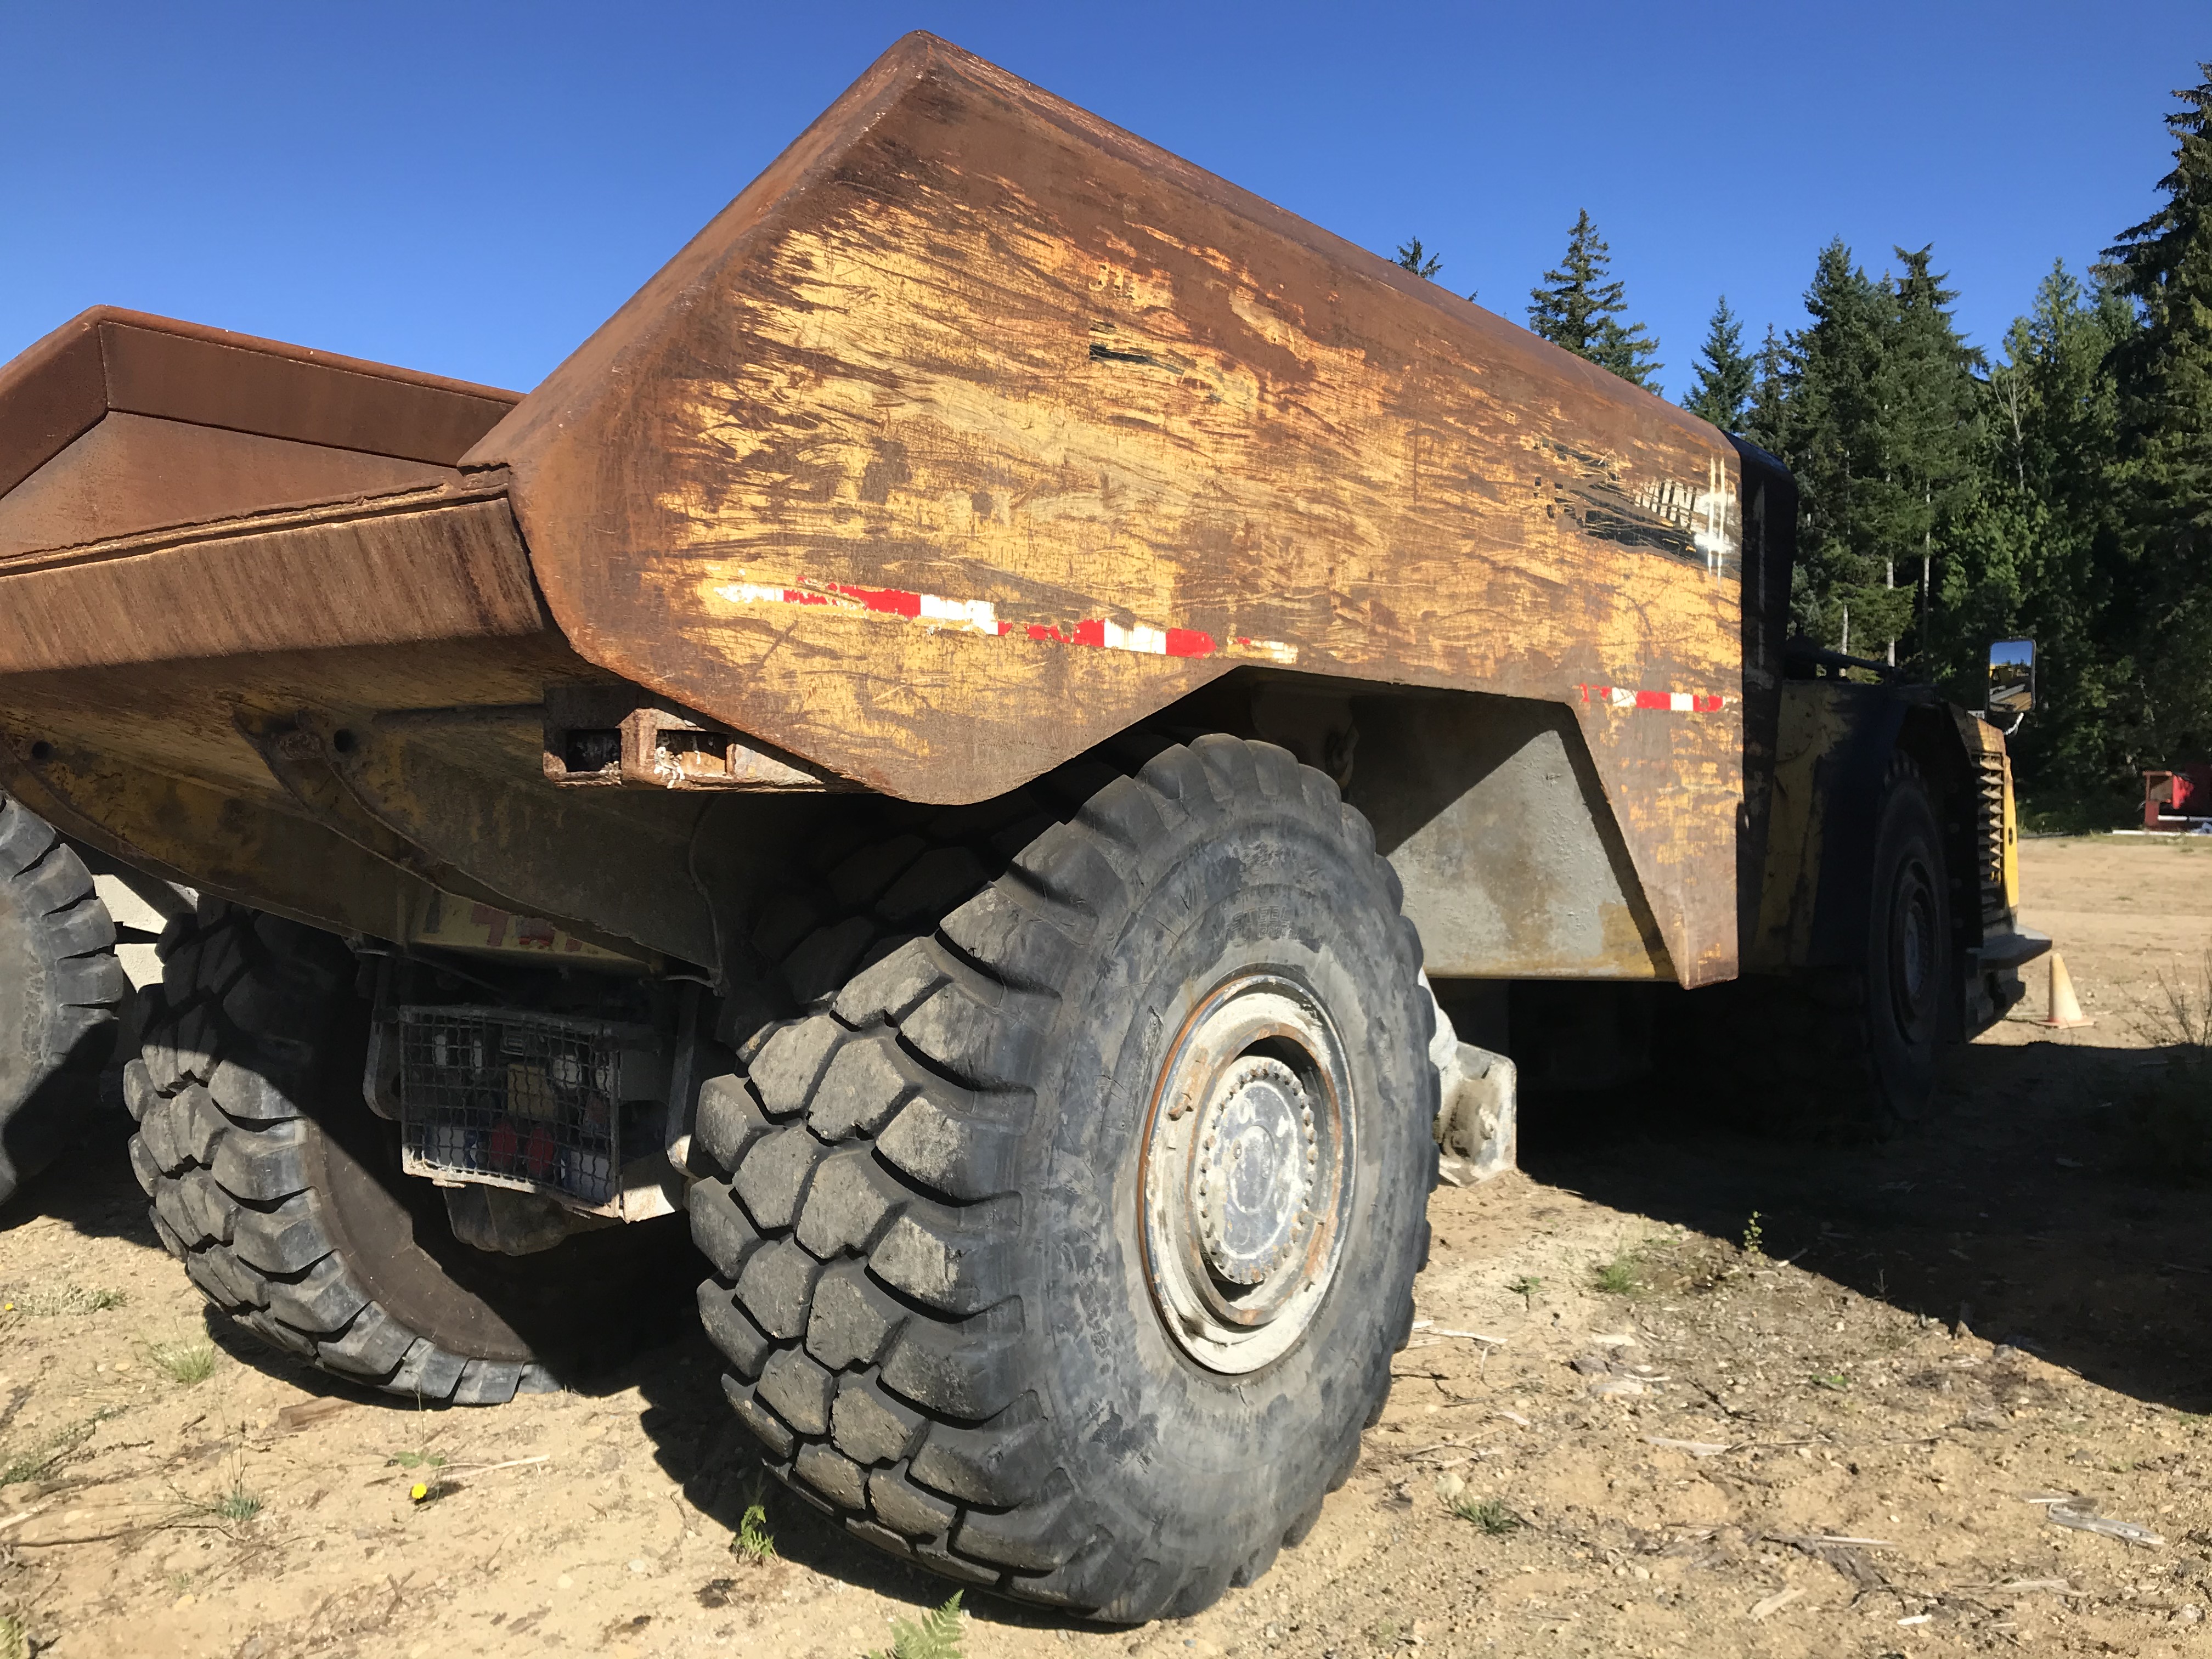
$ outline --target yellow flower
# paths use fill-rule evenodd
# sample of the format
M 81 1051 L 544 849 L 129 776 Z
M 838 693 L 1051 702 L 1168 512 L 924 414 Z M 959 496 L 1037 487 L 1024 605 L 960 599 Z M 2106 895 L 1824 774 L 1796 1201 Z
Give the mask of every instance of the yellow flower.
M 422 1503 L 428 1498 L 429 1486 L 423 1482 L 416 1482 L 410 1489 L 410 1500 L 416 1503 Z

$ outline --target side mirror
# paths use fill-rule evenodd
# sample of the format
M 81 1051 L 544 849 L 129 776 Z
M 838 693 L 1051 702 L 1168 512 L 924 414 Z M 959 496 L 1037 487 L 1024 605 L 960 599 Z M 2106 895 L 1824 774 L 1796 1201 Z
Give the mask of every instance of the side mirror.
M 1988 662 L 1987 713 L 1992 718 L 2002 714 L 2023 716 L 2034 708 L 2034 677 L 2035 644 L 2031 639 L 1996 641 L 1990 647 Z

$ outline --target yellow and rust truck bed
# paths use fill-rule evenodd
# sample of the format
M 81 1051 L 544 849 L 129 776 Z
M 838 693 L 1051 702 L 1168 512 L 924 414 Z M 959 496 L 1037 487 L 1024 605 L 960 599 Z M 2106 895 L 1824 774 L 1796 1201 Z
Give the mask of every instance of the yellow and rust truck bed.
M 1616 970 L 1702 982 L 1735 971 L 1747 705 L 1777 674 L 1746 622 L 1745 485 L 1736 447 L 1676 408 L 939 41 L 913 36 L 889 55 L 527 398 L 119 313 L 89 313 L 10 366 L 0 394 L 14 483 L 0 503 L 0 706 L 12 736 L 82 769 L 122 765 L 291 808 L 232 725 L 236 705 L 379 711 L 537 703 L 550 684 L 627 682 L 829 777 L 917 801 L 962 802 L 996 796 L 1245 665 L 1364 685 L 1475 691 L 1552 703 L 1572 714 L 1632 866 L 1633 904 L 1600 930 Z M 223 859 L 211 825 L 197 854 L 213 887 Z M 53 771 L 50 799 L 99 787 Z

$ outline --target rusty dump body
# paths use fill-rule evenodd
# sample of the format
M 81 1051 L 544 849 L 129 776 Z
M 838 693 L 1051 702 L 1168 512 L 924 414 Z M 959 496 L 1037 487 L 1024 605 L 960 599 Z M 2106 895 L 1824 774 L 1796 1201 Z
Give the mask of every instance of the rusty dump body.
M 0 782 L 87 841 L 198 886 L 353 934 L 728 972 L 728 939 L 781 848 L 854 790 L 939 804 L 991 799 L 1132 726 L 1274 737 L 1343 780 L 1395 860 L 1436 974 L 1721 981 L 1796 924 L 1759 915 L 1795 496 L 1780 468 L 1677 408 L 942 42 L 904 40 L 527 398 L 119 312 L 88 312 L 0 373 Z

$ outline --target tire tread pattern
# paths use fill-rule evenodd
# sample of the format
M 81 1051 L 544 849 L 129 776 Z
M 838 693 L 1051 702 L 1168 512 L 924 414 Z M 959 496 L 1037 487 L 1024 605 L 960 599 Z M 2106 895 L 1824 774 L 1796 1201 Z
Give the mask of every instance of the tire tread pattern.
M 1700 994 L 1697 1016 L 1686 1023 L 1684 1033 L 1691 1050 L 1680 1070 L 1699 1081 L 1700 1101 L 1712 1100 L 1741 1128 L 1820 1141 L 1860 1141 L 1894 1136 L 1911 1120 L 1897 1113 L 1888 1097 L 1878 1052 L 1869 974 L 1860 964 L 1801 968 L 1790 975 L 1750 975 Z M 1893 756 L 1880 786 L 1885 803 L 1899 790 L 1925 791 L 1919 769 L 1909 756 Z
M 309 1164 L 310 1123 L 298 1103 L 316 1073 L 316 1036 L 328 1024 L 332 1004 L 350 993 L 352 957 L 333 936 L 216 900 L 204 900 L 194 917 L 173 922 L 159 947 L 165 973 L 148 1015 L 143 1050 L 125 1070 L 125 1100 L 138 1125 L 129 1146 L 132 1169 L 149 1197 L 155 1231 L 208 1301 L 281 1350 L 347 1381 L 435 1403 L 491 1404 L 556 1385 L 538 1364 L 456 1355 L 407 1328 L 371 1297 L 325 1228 Z
M 76 1121 L 98 1103 L 100 1075 L 110 1061 L 130 985 L 115 952 L 115 927 L 82 860 L 47 823 L 9 797 L 0 796 L 0 925 L 17 926 L 45 988 L 45 1030 L 33 1033 L 30 1049 L 0 1056 L 0 1203 L 60 1152 Z
M 1050 1465 L 1039 1403 L 1015 1368 L 1024 1315 L 1011 1287 L 1019 1200 L 1009 1193 L 1016 1146 L 1037 1108 L 1030 1088 L 1063 984 L 1149 844 L 1188 816 L 1223 817 L 1239 799 L 1299 800 L 1397 888 L 1362 816 L 1340 804 L 1333 784 L 1272 746 L 1219 737 L 1134 750 L 1123 766 L 1078 763 L 987 806 L 902 814 L 877 840 L 835 851 L 803 929 L 789 907 L 764 921 L 754 943 L 782 964 L 802 1011 L 759 1033 L 723 1034 L 746 1064 L 704 1086 L 696 1146 L 717 1174 L 692 1186 L 693 1237 L 714 1272 L 698 1289 L 705 1328 L 731 1367 L 723 1386 L 782 1482 L 866 1540 L 947 1576 L 1116 1621 L 1136 1621 L 1206 1605 L 1227 1583 L 1145 1558 L 1144 1540 L 1107 1538 Z M 1312 1522 L 1301 1515 L 1280 1540 L 1293 1543 Z

